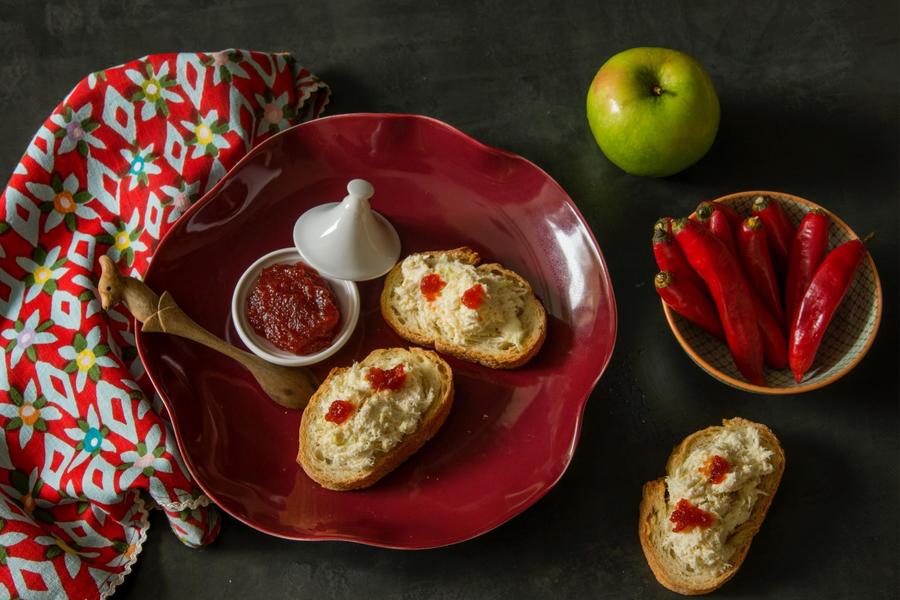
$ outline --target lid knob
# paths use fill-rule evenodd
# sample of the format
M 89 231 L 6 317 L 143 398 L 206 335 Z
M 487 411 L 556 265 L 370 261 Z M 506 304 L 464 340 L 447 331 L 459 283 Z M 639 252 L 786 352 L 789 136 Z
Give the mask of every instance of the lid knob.
M 374 195 L 374 187 L 367 181 L 363 179 L 352 179 L 347 185 L 347 190 L 348 194 L 345 200 L 349 199 L 352 197 L 366 201 Z

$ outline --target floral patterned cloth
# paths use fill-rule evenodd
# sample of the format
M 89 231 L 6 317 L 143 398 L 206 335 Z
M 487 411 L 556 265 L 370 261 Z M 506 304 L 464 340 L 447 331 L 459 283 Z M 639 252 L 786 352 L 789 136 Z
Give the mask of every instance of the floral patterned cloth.
M 35 135 L 0 199 L 0 548 L 0 598 L 107 597 L 130 570 L 147 533 L 147 506 L 162 507 L 176 535 L 189 546 L 202 546 L 216 537 L 219 516 L 192 482 L 135 351 L 131 318 L 118 310 L 101 311 L 95 287 L 99 272 L 97 257 L 108 254 L 125 274 L 141 276 L 157 243 L 179 216 L 257 142 L 301 120 L 318 116 L 328 99 L 328 88 L 288 55 L 231 50 L 220 52 L 153 55 L 91 75 L 76 86 Z

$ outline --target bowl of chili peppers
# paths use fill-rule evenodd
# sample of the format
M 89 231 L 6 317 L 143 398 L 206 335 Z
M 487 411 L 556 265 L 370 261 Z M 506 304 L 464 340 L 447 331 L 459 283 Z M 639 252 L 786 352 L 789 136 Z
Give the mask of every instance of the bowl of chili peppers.
M 860 239 L 844 221 L 812 201 L 780 192 L 748 191 L 704 202 L 686 219 L 661 218 L 654 226 L 653 251 L 660 271 L 653 280 L 668 323 L 678 342 L 696 364 L 720 381 L 741 390 L 766 394 L 794 394 L 817 389 L 836 381 L 860 363 L 874 341 L 881 319 L 883 300 L 881 283 L 873 260 Z

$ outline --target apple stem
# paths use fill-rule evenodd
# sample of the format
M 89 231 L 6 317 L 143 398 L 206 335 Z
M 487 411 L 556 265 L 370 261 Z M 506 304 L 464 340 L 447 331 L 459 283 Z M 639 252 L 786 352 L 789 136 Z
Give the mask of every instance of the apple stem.
M 656 96 L 661 96 L 664 90 L 659 84 L 655 85 L 651 88 L 652 93 Z

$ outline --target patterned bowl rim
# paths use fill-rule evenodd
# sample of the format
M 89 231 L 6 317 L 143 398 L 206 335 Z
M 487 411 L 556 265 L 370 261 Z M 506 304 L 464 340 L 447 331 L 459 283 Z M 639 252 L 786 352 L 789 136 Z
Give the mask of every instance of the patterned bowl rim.
M 845 375 L 858 365 L 873 344 L 881 323 L 883 306 L 882 286 L 877 269 L 871 254 L 867 251 L 864 263 L 872 270 L 875 282 L 875 300 L 877 307 L 875 322 L 863 347 L 843 368 L 827 377 L 811 381 L 806 384 L 793 387 L 776 387 L 755 385 L 727 374 L 712 365 L 696 352 L 686 340 L 674 320 L 673 312 L 665 303 L 661 302 L 667 323 L 682 348 L 694 362 L 709 374 L 723 383 L 741 390 L 754 393 L 772 395 L 782 395 L 797 394 L 812 391 L 827 386 Z M 733 193 L 716 198 L 713 202 L 729 203 L 730 201 L 756 195 L 768 195 L 786 199 L 811 209 L 818 208 L 825 211 L 836 225 L 847 232 L 854 238 L 860 237 L 842 219 L 824 207 L 807 199 L 784 192 L 761 190 L 753 190 Z

